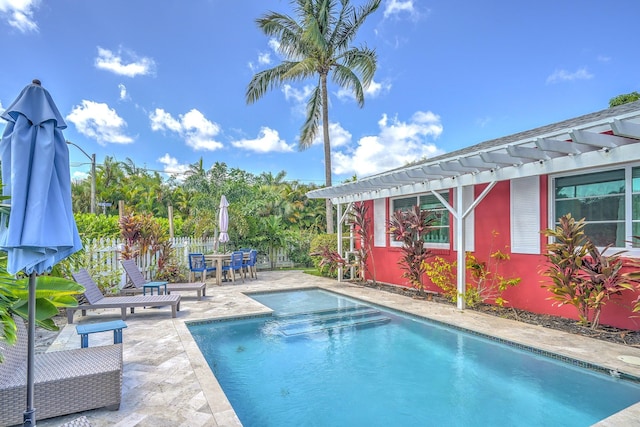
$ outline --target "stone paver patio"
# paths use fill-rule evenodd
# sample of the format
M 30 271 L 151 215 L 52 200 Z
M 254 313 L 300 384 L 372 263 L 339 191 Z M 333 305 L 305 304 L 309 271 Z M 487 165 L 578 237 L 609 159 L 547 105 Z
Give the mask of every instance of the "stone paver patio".
M 299 271 L 285 271 L 269 272 L 259 271 L 258 280 L 238 281 L 217 286 L 210 282 L 206 297 L 197 302 L 194 292 L 185 292 L 182 297 L 181 308 L 177 318 L 172 320 L 169 309 L 138 308 L 135 314 L 127 316 L 127 328 L 123 330 L 124 354 L 123 394 L 120 408 L 117 412 L 101 409 L 37 422 L 38 426 L 47 427 L 57 426 L 84 415 L 93 426 L 140 427 L 210 426 L 215 427 L 242 426 L 198 349 L 184 322 L 206 319 L 216 319 L 264 313 L 271 311 L 243 293 L 248 292 L 291 289 L 309 287 L 321 287 L 350 296 L 439 321 L 601 366 L 640 377 L 640 367 L 621 361 L 618 356 L 632 356 L 640 358 L 640 349 L 618 345 L 500 318 L 468 310 L 461 312 L 452 306 L 417 300 L 404 296 L 305 274 Z M 76 324 L 119 319 L 120 310 L 88 311 L 86 318 L 76 314 L 75 323 L 64 328 L 48 351 L 53 351 L 80 347 L 80 339 L 75 330 Z M 640 402 L 597 424 L 599 426 L 640 426 Z M 112 333 L 101 333 L 90 336 L 90 346 L 112 343 Z

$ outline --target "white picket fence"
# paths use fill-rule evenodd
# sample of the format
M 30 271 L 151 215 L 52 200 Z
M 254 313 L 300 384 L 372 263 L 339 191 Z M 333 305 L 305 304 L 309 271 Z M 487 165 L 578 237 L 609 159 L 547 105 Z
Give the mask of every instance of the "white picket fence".
M 87 262 L 92 266 L 99 265 L 102 272 L 117 272 L 121 279 L 121 287 L 126 283 L 126 277 L 120 263 L 120 253 L 124 247 L 124 242 L 120 239 L 94 239 L 84 243 L 85 252 L 89 258 Z M 188 253 L 212 253 L 217 249 L 215 238 L 196 238 L 180 237 L 173 239 L 173 245 L 178 262 L 183 269 L 188 270 Z M 157 264 L 158 253 L 148 253 L 143 257 L 139 257 L 137 261 L 139 267 L 144 274 L 150 281 L 155 273 L 154 269 Z M 276 252 L 276 268 L 293 267 L 293 262 L 289 260 L 287 253 L 283 248 Z M 258 253 L 257 269 L 270 269 L 271 265 L 268 254 Z

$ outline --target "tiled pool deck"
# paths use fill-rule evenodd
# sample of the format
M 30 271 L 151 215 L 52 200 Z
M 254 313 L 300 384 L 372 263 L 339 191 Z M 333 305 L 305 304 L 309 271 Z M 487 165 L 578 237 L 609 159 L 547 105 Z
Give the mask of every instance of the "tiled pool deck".
M 41 427 L 55 427 L 85 414 L 93 426 L 114 426 L 121 427 L 144 426 L 154 427 L 197 426 L 232 427 L 241 424 L 198 349 L 184 322 L 262 314 L 271 311 L 243 293 L 311 287 L 324 288 L 360 299 L 513 342 L 526 347 L 530 347 L 636 377 L 640 377 L 640 366 L 624 363 L 617 356 L 632 356 L 640 358 L 640 349 L 627 347 L 499 318 L 468 310 L 460 313 L 455 307 L 419 300 L 378 290 L 307 275 L 297 271 L 279 272 L 259 272 L 258 279 L 219 286 L 208 284 L 207 296 L 198 302 L 194 292 L 184 292 L 177 318 L 172 319 L 168 308 L 139 308 L 125 320 L 129 326 L 123 330 L 124 354 L 124 374 L 122 402 L 119 411 L 97 410 L 36 422 Z M 75 330 L 76 324 L 119 319 L 119 309 L 99 311 L 90 311 L 85 318 L 76 313 L 75 323 L 64 328 L 48 351 L 53 351 L 80 347 L 80 339 Z M 597 426 L 640 426 L 640 402 L 597 424 Z M 114 335 L 109 332 L 90 335 L 90 346 L 111 343 Z

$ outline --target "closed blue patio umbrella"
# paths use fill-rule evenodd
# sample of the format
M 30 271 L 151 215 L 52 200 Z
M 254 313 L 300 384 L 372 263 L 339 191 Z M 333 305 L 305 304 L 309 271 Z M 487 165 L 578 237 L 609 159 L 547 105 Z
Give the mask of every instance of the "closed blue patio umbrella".
M 36 418 L 33 405 L 35 338 L 35 303 L 36 275 L 50 271 L 54 264 L 83 248 L 72 212 L 71 185 L 68 148 L 62 132 L 66 125 L 49 92 L 42 87 L 37 79 L 31 85 L 26 86 L 11 105 L 0 115 L 7 123 L 0 142 L 0 160 L 2 168 L 3 195 L 9 196 L 10 216 L 0 221 L 0 249 L 7 252 L 7 271 L 12 274 L 23 272 L 29 276 L 28 327 L 27 400 L 23 426 L 34 426 Z

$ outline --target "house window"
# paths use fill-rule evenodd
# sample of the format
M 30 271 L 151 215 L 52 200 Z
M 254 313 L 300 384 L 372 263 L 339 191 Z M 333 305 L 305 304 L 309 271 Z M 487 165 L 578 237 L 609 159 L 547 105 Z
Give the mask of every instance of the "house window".
M 636 248 L 640 246 L 640 167 L 636 167 L 632 169 L 632 183 L 631 188 L 632 194 L 631 198 L 632 210 L 632 216 L 631 220 L 632 224 L 632 246 Z
M 584 218 L 586 223 L 584 230 L 586 235 L 599 247 L 610 245 L 617 248 L 631 247 L 631 236 L 640 235 L 640 167 L 626 168 L 580 175 L 555 178 L 555 222 L 557 226 L 559 217 L 569 213 L 577 220 Z M 635 242 L 634 247 L 640 247 L 640 242 Z
M 420 196 L 420 208 L 424 210 L 429 210 L 434 217 L 434 221 L 432 225 L 432 229 L 425 237 L 425 241 L 428 243 L 449 243 L 449 213 L 447 209 L 436 196 L 430 194 Z M 448 202 L 448 192 L 440 195 Z
M 431 244 L 446 244 L 448 248 L 450 234 L 449 213 L 447 209 L 440 201 L 437 197 L 432 194 L 424 194 L 424 195 L 391 199 L 391 210 L 392 214 L 398 210 L 404 211 L 411 209 L 418 204 L 422 210 L 429 210 L 435 218 L 435 220 L 432 225 L 432 229 L 425 237 L 425 242 Z M 449 192 L 438 193 L 449 203 Z

